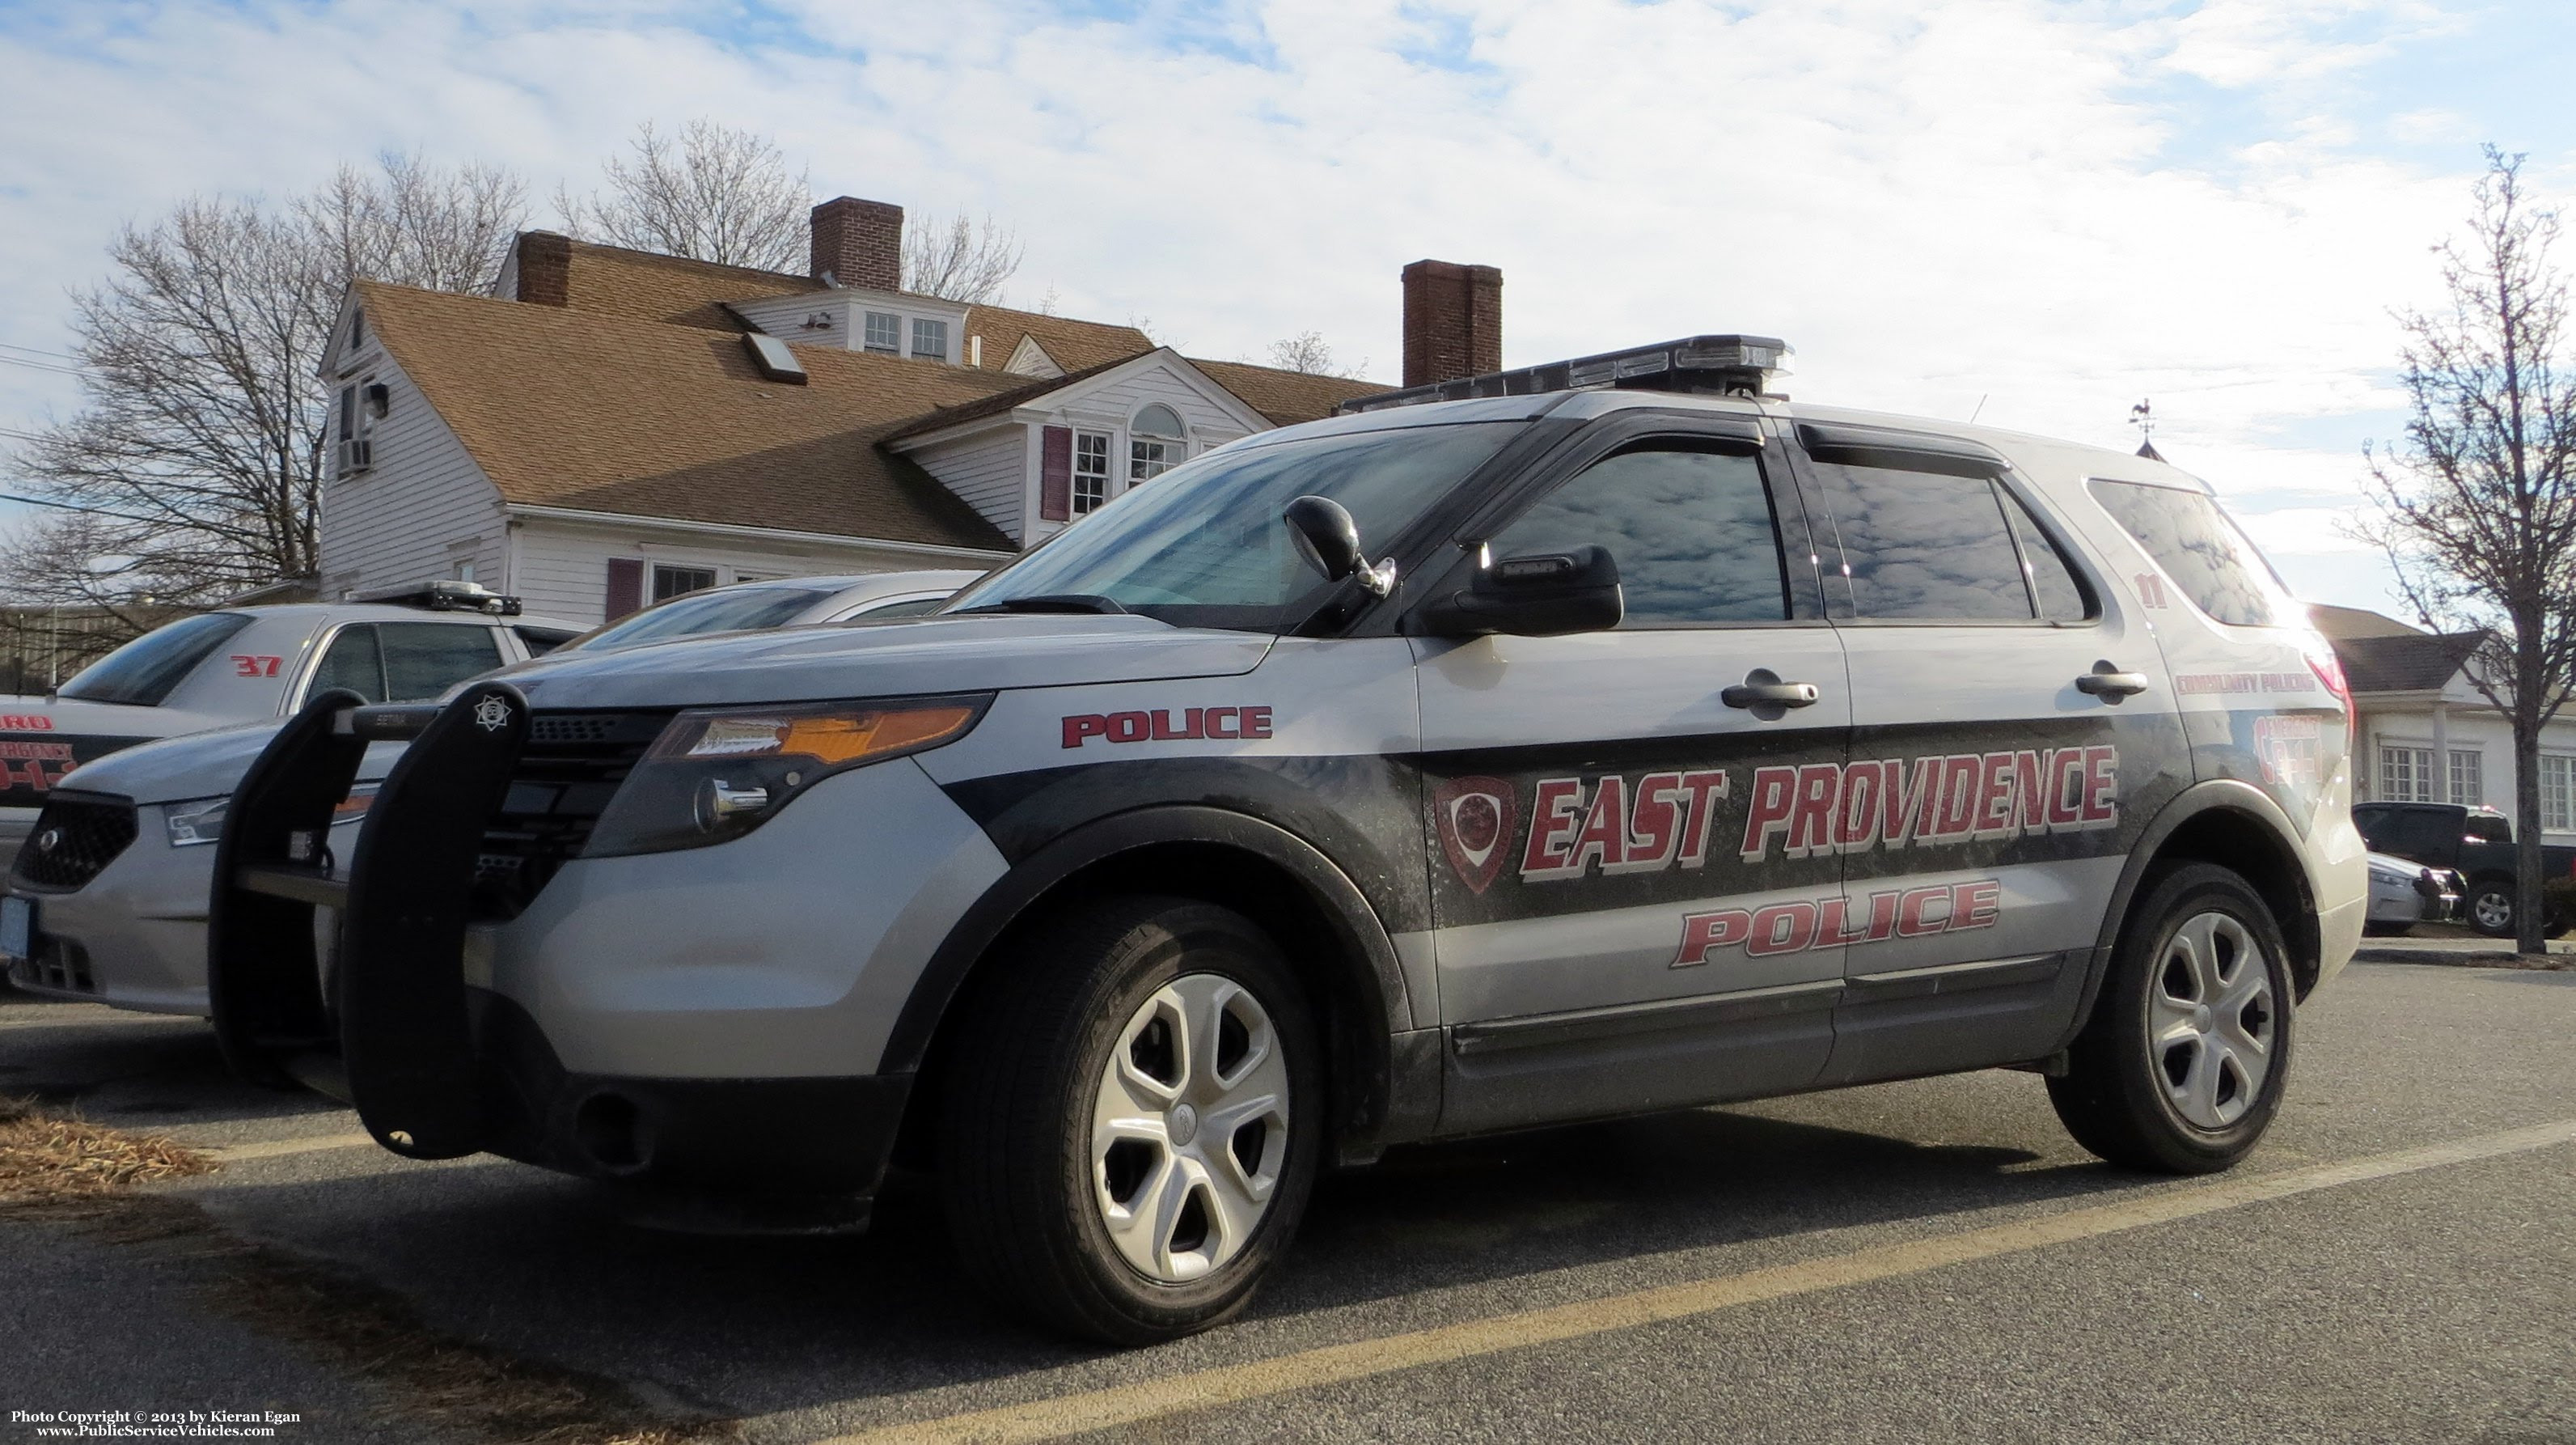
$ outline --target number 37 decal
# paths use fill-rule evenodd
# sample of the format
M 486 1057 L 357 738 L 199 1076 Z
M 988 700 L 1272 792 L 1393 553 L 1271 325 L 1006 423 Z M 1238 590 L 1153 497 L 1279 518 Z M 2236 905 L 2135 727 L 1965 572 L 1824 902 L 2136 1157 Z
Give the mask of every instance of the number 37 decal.
M 238 677 L 250 678 L 279 676 L 283 657 L 259 655 L 231 655 L 230 660 L 234 666 Z

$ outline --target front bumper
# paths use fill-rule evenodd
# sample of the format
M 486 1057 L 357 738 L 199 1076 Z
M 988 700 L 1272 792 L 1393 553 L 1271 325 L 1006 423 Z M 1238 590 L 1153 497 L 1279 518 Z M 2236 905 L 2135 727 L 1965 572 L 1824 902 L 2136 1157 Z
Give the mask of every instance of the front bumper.
M 574 1174 L 697 1190 L 770 1195 L 867 1192 L 890 1150 L 910 1079 L 876 1072 L 889 1033 L 931 953 L 1005 867 L 993 845 L 910 758 L 828 777 L 750 834 L 709 848 L 564 861 L 515 917 L 496 917 L 475 883 L 503 805 L 528 734 L 524 700 L 502 683 L 472 688 L 431 719 L 321 703 L 281 732 L 237 794 L 221 847 L 210 929 L 211 1005 L 228 1056 L 251 1077 L 310 1081 L 348 1098 L 381 1144 L 408 1157 L 445 1158 L 485 1150 Z M 400 726 L 419 733 L 369 810 L 342 887 L 311 863 L 312 826 L 344 788 L 363 740 Z M 340 918 L 336 966 L 297 942 L 296 921 L 330 907 Z

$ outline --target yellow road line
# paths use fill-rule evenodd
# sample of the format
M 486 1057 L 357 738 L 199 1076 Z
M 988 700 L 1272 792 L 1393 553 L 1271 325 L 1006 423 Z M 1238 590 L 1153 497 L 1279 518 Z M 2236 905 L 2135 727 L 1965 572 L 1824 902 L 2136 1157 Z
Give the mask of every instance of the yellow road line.
M 224 1146 L 195 1146 L 226 1164 L 373 1145 L 377 1143 L 370 1134 L 360 1132 Z
M 2133 1200 L 1626 1294 L 1515 1313 L 1015 1405 L 877 1428 L 833 1438 L 820 1445 L 938 1445 L 1037 1441 L 1510 1350 L 1699 1315 L 1789 1296 L 1859 1285 L 2199 1216 L 2341 1186 L 2576 1142 L 2576 1120 L 2563 1120 L 2421 1148 L 2153 1193 Z

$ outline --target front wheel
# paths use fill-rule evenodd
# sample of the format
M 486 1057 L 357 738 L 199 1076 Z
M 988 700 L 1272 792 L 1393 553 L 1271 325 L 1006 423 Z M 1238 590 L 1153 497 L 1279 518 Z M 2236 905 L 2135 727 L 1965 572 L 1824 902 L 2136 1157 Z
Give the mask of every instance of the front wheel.
M 2516 893 L 2511 882 L 2487 881 L 2474 884 L 2465 909 L 2467 920 L 2476 931 L 2486 936 L 2496 938 L 2512 937 L 2516 934 L 2515 911 Z
M 1105 901 L 1017 942 L 984 988 L 947 1058 L 949 1085 L 937 1151 L 951 1233 L 965 1268 L 998 1303 L 1042 1323 L 1115 1344 L 1149 1344 L 1202 1330 L 1240 1311 L 1292 1238 L 1318 1166 L 1324 1109 L 1320 1044 L 1302 984 L 1267 937 L 1247 919 L 1221 907 L 1174 899 L 1126 898 Z
M 2237 873 L 2212 865 L 2191 863 L 2155 879 L 2128 918 L 2092 1017 L 2069 1051 L 2069 1071 L 2048 1081 L 2052 1104 L 2071 1134 L 2087 1149 L 2115 1164 L 2174 1173 L 2207 1173 L 2229 1168 L 2256 1145 L 2278 1108 L 2291 1055 L 2292 993 L 2285 942 L 2268 907 Z

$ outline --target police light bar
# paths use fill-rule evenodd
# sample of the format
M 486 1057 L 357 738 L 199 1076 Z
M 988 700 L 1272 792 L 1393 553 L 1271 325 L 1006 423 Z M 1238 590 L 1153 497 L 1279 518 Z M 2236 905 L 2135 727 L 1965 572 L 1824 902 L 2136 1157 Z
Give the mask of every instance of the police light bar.
M 356 595 L 351 600 L 355 602 L 417 607 L 435 611 L 478 611 L 500 616 L 519 616 L 522 611 L 521 598 L 495 593 L 474 582 L 440 579 L 425 583 L 377 590 Z
M 1342 413 L 1360 413 L 1431 402 L 1596 389 L 1634 389 L 1722 395 L 1769 396 L 1773 377 L 1788 374 L 1794 350 L 1779 338 L 1728 334 L 1697 336 L 1665 343 L 1364 396 L 1341 404 Z

